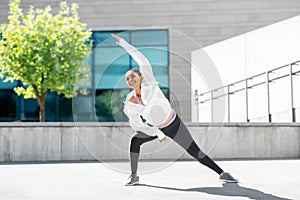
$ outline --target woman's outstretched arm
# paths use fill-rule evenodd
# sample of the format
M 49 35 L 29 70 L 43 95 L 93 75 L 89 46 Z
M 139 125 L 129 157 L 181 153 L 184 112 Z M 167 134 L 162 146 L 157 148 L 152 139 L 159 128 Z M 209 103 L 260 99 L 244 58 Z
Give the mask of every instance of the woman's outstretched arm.
M 126 50 L 132 58 L 136 61 L 140 68 L 140 71 L 144 78 L 144 81 L 147 82 L 156 82 L 156 80 L 154 76 L 152 71 L 152 67 L 147 58 L 138 50 L 133 46 L 127 42 L 121 37 L 114 34 L 111 35 L 118 41 L 117 44 L 118 44 Z

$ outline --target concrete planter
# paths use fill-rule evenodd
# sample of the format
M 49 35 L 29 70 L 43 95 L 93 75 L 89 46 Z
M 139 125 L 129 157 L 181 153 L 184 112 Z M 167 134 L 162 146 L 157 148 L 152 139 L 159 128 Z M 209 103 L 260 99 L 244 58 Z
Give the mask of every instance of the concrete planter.
M 91 160 L 109 161 L 110 160 L 128 160 L 128 149 L 131 136 L 134 133 L 127 123 L 96 123 L 47 122 L 43 123 L 35 122 L 13 122 L 9 123 L 0 123 L 0 162 L 21 161 L 68 161 Z M 185 123 L 196 141 L 205 153 L 216 159 L 257 159 L 288 158 L 300 158 L 300 124 L 296 123 L 229 123 L 231 124 Z M 144 144 L 141 151 L 141 159 L 163 159 L 167 160 L 184 159 L 192 159 L 181 148 L 170 139 L 163 143 L 159 143 L 157 140 Z

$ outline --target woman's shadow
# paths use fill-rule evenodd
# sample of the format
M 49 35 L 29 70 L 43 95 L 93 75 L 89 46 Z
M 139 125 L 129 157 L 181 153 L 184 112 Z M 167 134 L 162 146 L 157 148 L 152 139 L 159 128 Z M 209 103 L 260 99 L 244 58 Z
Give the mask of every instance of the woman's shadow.
M 173 190 L 185 192 L 200 192 L 214 195 L 227 196 L 234 196 L 247 197 L 251 199 L 260 200 L 291 200 L 291 199 L 279 197 L 271 194 L 268 194 L 258 190 L 244 187 L 240 186 L 236 183 L 224 183 L 223 182 L 222 187 L 205 187 L 193 188 L 183 189 L 171 187 L 159 186 L 154 185 L 142 184 L 136 185 L 139 186 L 144 186 L 161 189 L 169 190 Z

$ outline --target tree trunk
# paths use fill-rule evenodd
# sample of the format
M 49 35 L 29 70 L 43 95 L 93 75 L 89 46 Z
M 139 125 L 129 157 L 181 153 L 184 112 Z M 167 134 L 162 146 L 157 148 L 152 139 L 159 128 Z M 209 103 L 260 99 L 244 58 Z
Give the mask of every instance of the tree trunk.
M 41 95 L 43 96 L 38 96 L 37 99 L 38 103 L 40 107 L 39 118 L 40 122 L 45 122 L 45 100 L 47 92 L 45 92 Z
M 43 91 L 43 89 L 40 90 L 40 94 L 38 88 L 36 85 L 32 85 L 33 88 L 35 92 L 38 103 L 40 107 L 39 118 L 40 122 L 45 122 L 45 102 L 47 91 L 47 89 Z
M 45 106 L 44 101 L 42 101 L 39 106 L 40 106 L 39 117 L 40 122 L 45 122 Z

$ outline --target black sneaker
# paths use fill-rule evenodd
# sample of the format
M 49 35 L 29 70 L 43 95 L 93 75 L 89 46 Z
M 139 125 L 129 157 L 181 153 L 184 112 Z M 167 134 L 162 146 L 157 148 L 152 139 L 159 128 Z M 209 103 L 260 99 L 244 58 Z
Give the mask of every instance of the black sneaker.
M 233 178 L 230 174 L 231 173 L 227 173 L 225 172 L 221 175 L 220 176 L 220 181 L 223 181 L 229 183 L 238 183 L 238 179 Z
M 139 180 L 139 176 L 135 175 L 136 174 L 131 174 L 128 179 L 125 185 L 126 186 L 132 186 L 138 184 Z

